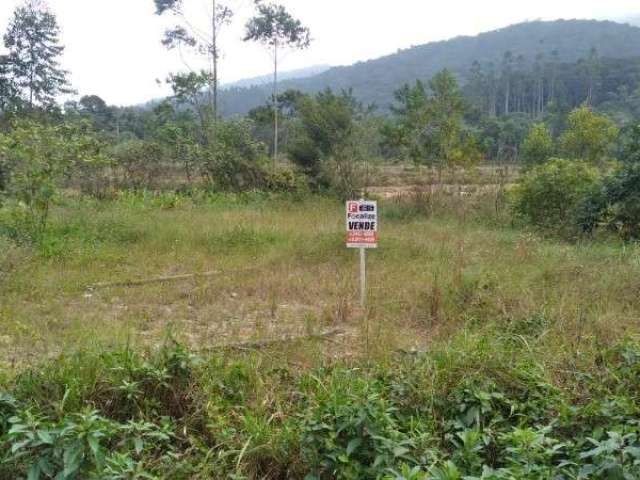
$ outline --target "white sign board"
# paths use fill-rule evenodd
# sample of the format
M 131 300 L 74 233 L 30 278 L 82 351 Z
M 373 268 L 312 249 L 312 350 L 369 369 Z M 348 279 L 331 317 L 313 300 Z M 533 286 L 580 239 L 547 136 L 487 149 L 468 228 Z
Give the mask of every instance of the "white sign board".
M 373 201 L 358 200 L 346 201 L 346 223 L 347 231 L 346 242 L 348 248 L 377 248 L 378 238 L 378 215 L 377 202 Z

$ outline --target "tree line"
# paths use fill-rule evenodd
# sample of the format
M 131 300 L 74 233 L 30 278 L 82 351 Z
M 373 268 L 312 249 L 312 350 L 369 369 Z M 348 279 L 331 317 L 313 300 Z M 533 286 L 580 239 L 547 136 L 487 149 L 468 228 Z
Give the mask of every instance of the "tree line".
M 311 95 L 295 90 L 277 91 L 277 53 L 283 48 L 308 48 L 311 32 L 279 5 L 257 1 L 256 14 L 246 25 L 246 40 L 261 42 L 274 56 L 274 88 L 271 100 L 242 117 L 224 118 L 219 114 L 218 95 L 220 32 L 234 17 L 231 9 L 214 0 L 210 3 L 213 22 L 208 35 L 194 28 L 180 0 L 154 0 L 158 15 L 170 15 L 176 23 L 160 41 L 169 49 L 191 47 L 204 56 L 208 70 L 176 72 L 168 77 L 174 95 L 148 108 L 110 106 L 96 94 L 59 104 L 60 96 L 74 93 L 59 60 L 65 48 L 59 42 L 60 30 L 55 17 L 40 0 L 30 0 L 16 9 L 3 40 L 9 54 L 3 58 L 0 73 L 0 191 L 4 202 L 17 202 L 34 229 L 45 224 L 50 207 L 62 186 L 104 198 L 121 189 L 235 190 L 322 191 L 345 197 L 360 194 L 367 178 L 363 173 L 370 162 L 405 162 L 433 167 L 441 174 L 445 169 L 474 166 L 484 161 L 517 163 L 530 170 L 554 157 L 586 162 L 599 169 L 626 155 L 624 145 L 634 137 L 634 98 L 640 94 L 640 65 L 601 60 L 594 49 L 587 60 L 575 63 L 572 69 L 556 60 L 560 55 L 540 56 L 525 69 L 522 57 L 506 52 L 499 75 L 491 65 L 472 64 L 468 83 L 461 84 L 457 76 L 445 69 L 427 80 L 420 79 L 396 89 L 388 114 L 357 100 L 352 90 L 337 92 L 327 89 Z M 609 95 L 611 85 L 616 85 L 615 95 Z

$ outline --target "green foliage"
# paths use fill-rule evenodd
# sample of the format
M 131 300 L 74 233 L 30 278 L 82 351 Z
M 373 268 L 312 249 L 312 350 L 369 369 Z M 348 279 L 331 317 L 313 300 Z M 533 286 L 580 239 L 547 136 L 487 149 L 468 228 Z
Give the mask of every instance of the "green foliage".
M 591 232 L 599 225 L 603 225 L 608 229 L 615 232 L 625 239 L 635 239 L 640 238 L 640 163 L 625 163 L 619 170 L 607 176 L 603 179 L 601 188 L 592 192 L 581 204 L 577 221 L 584 231 Z
M 212 143 L 203 147 L 201 151 L 202 158 L 201 163 L 202 173 L 209 185 L 219 189 L 240 191 L 245 190 L 259 189 L 266 186 L 266 174 L 267 164 L 264 146 L 252 138 L 252 124 L 246 120 L 217 121 L 214 130 Z
M 418 79 L 413 87 L 407 83 L 394 93 L 396 103 L 391 109 L 397 118 L 395 122 L 388 121 L 383 127 L 384 145 L 402 158 L 409 158 L 415 163 L 419 163 L 425 156 L 420 134 L 414 130 L 417 126 L 427 124 L 426 107 L 428 97 L 424 83 Z
M 211 116 L 213 112 L 210 111 L 210 106 L 202 102 L 202 91 L 209 85 L 212 80 L 210 73 L 205 71 L 195 72 L 192 71 L 188 73 L 171 74 L 166 82 L 171 85 L 176 101 L 181 105 L 187 105 L 196 110 L 200 119 L 202 128 L 207 129 L 212 121 Z
M 636 123 L 627 128 L 627 133 L 624 137 L 622 142 L 620 142 L 622 146 L 621 151 L 621 160 L 625 163 L 633 164 L 640 163 L 640 123 Z
M 199 55 L 204 56 L 209 67 L 207 71 L 171 74 L 166 82 L 172 85 L 177 100 L 182 103 L 188 102 L 192 108 L 196 109 L 200 118 L 202 130 L 201 135 L 206 135 L 209 126 L 219 118 L 218 105 L 220 42 L 220 30 L 225 26 L 230 24 L 234 14 L 232 10 L 220 2 L 213 1 L 205 7 L 205 12 L 209 19 L 208 24 L 210 29 L 203 29 L 198 23 L 198 19 L 192 18 L 186 15 L 182 0 L 154 0 L 157 15 L 170 14 L 180 22 L 165 31 L 162 43 L 169 50 L 178 49 L 182 54 L 184 47 Z M 205 96 L 205 86 L 207 91 Z
M 522 114 L 512 114 L 507 117 L 482 117 L 479 121 L 477 128 L 481 146 L 487 158 L 508 163 L 517 163 L 519 159 L 520 147 L 523 143 L 532 125 L 532 121 L 530 117 Z
M 329 375 L 328 395 L 312 390 L 308 401 L 310 405 L 309 413 L 304 416 L 302 428 L 302 452 L 310 463 L 318 466 L 313 476 L 307 478 L 327 479 L 331 478 L 352 479 L 376 478 L 381 474 L 401 462 L 418 463 L 415 457 L 420 441 L 419 432 L 411 432 L 417 435 L 413 438 L 402 429 L 397 411 L 383 395 L 381 384 L 363 382 L 362 378 L 354 372 L 340 371 Z
M 29 395 L 39 395 L 40 408 L 49 401 L 44 393 L 48 387 L 62 395 L 54 400 L 59 402 L 51 412 L 44 408 L 38 412 L 8 396 L 0 397 L 0 413 L 7 411 L 6 428 L 0 437 L 0 444 L 7 447 L 0 456 L 0 476 L 18 474 L 34 479 L 47 478 L 73 479 L 80 478 L 158 478 L 154 471 L 169 468 L 175 460 L 172 443 L 176 437 L 170 419 L 165 414 L 181 415 L 181 408 L 177 405 L 179 389 L 185 388 L 191 366 L 191 357 L 180 349 L 161 353 L 154 363 L 146 363 L 139 358 L 124 352 L 120 355 L 103 357 L 102 373 L 106 374 L 110 365 L 114 370 L 110 374 L 109 385 L 80 385 L 63 370 L 49 372 L 54 378 L 27 376 L 18 380 L 16 390 L 25 402 Z M 82 395 L 90 395 L 101 411 L 80 408 L 78 412 L 70 411 Z M 81 372 L 88 381 L 95 365 L 76 365 L 76 372 Z M 137 416 L 144 401 L 151 414 L 152 422 Z M 70 386 L 58 382 L 71 381 Z
M 25 220 L 36 232 L 42 230 L 46 225 L 51 204 L 57 193 L 60 182 L 76 168 L 101 162 L 100 144 L 81 127 L 69 124 L 55 125 L 40 124 L 29 120 L 23 120 L 16 123 L 10 132 L 0 135 L 0 155 L 7 179 L 6 190 L 10 198 L 14 199 L 22 206 L 21 211 L 25 212 Z
M 49 108 L 55 105 L 56 95 L 73 92 L 68 87 L 67 74 L 59 65 L 59 59 L 65 48 L 59 45 L 59 28 L 55 16 L 47 9 L 46 4 L 37 0 L 27 0 L 24 4 L 16 8 L 4 39 L 5 46 L 9 52 L 8 67 L 13 84 L 14 90 L 18 98 L 14 99 L 21 106 L 25 106 L 32 110 L 35 106 Z
M 288 90 L 278 95 L 276 102 L 279 120 L 279 137 L 283 144 L 288 147 L 292 124 L 295 120 L 297 104 L 306 96 L 302 92 L 293 90 Z M 254 124 L 254 137 L 269 146 L 269 153 L 273 154 L 275 149 L 274 140 L 274 124 L 275 106 L 272 99 L 266 104 L 255 108 L 248 112 L 247 116 Z
M 160 174 L 163 157 L 163 151 L 159 145 L 155 143 L 138 140 L 130 140 L 119 143 L 113 146 L 110 153 L 114 160 L 116 167 L 121 174 L 121 186 L 125 188 L 137 189 L 152 188 Z
M 300 98 L 296 104 L 297 121 L 293 126 L 292 138 L 289 145 L 289 156 L 310 178 L 315 187 L 332 187 L 343 197 L 352 195 L 359 190 L 357 175 L 358 162 L 363 160 L 360 149 L 359 122 L 366 114 L 348 91 L 338 95 L 328 89 L 313 97 L 307 96 Z
M 544 123 L 539 123 L 533 125 L 522 145 L 522 154 L 524 162 L 530 166 L 544 163 L 547 160 L 552 156 L 554 148 L 553 140 L 550 132 Z
M 476 341 L 457 341 L 426 354 L 394 359 L 389 363 L 341 364 L 300 373 L 250 356 L 239 359 L 195 356 L 180 346 L 168 345 L 152 354 L 140 355 L 128 350 L 105 353 L 87 353 L 61 358 L 45 368 L 22 372 L 0 394 L 0 478 L 245 478 L 431 480 L 449 479 L 490 480 L 557 478 L 637 478 L 640 455 L 640 432 L 637 403 L 640 345 L 626 342 L 598 354 L 598 365 L 578 372 L 563 391 L 551 386 L 543 366 L 533 366 L 531 354 L 513 348 L 513 336 L 492 334 Z M 573 400 L 578 387 L 583 399 Z
M 573 228 L 578 208 L 584 200 L 598 184 L 599 178 L 598 171 L 584 162 L 559 159 L 552 159 L 547 162 L 534 168 L 522 177 L 513 194 L 513 210 L 517 216 L 530 224 L 546 228 Z
M 279 167 L 275 170 L 269 170 L 266 175 L 266 182 L 265 189 L 272 192 L 298 193 L 308 191 L 305 177 L 297 171 L 290 168 Z
M 583 106 L 571 112 L 568 117 L 566 130 L 559 139 L 560 149 L 567 158 L 587 161 L 593 164 L 600 164 L 609 159 L 613 144 L 618 135 L 618 130 L 614 123 L 604 116 L 594 112 L 587 106 Z
M 300 49 L 307 48 L 311 41 L 309 29 L 305 27 L 286 10 L 284 6 L 271 3 L 264 3 L 261 1 L 257 1 L 256 6 L 258 13 L 255 17 L 249 20 L 246 26 L 245 41 L 256 41 L 277 48 L 278 46 L 285 47 L 289 46 Z
M 396 124 L 388 126 L 385 131 L 387 144 L 398 149 L 405 156 L 417 163 L 423 163 L 440 167 L 449 167 L 475 164 L 481 159 L 474 136 L 463 128 L 463 118 L 466 108 L 464 100 L 455 78 L 449 71 L 444 70 L 434 76 L 429 85 L 431 93 L 427 94 L 423 85 L 419 80 L 413 88 L 406 86 L 396 92 L 396 99 L 401 104 L 393 109 L 397 119 Z

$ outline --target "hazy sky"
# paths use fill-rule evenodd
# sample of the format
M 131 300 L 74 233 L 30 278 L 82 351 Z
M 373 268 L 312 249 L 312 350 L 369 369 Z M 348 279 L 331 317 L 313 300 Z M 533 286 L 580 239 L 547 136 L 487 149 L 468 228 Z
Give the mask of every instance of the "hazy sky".
M 639 0 L 539 0 L 532 2 L 516 0 L 280 0 L 311 29 L 314 42 L 308 51 L 288 53 L 282 64 L 282 70 L 288 70 L 319 64 L 341 65 L 382 56 L 410 46 L 461 35 L 472 35 L 526 20 L 568 18 L 622 18 L 640 13 Z M 178 54 L 166 51 L 160 44 L 162 31 L 176 21 L 155 16 L 153 0 L 48 0 L 48 4 L 57 16 L 63 32 L 63 41 L 67 48 L 63 61 L 64 66 L 72 73 L 71 80 L 79 95 L 98 94 L 110 103 L 123 105 L 142 102 L 169 93 L 166 86 L 157 84 L 156 79 L 164 79 L 169 72 L 185 68 Z M 221 81 L 226 82 L 269 73 L 272 59 L 260 46 L 245 44 L 241 41 L 243 26 L 251 12 L 252 0 L 225 0 L 237 10 L 234 25 L 226 28 L 221 38 L 224 55 L 221 65 Z M 4 32 L 13 10 L 23 0 L 0 0 L 0 31 Z M 206 21 L 206 0 L 183 0 L 196 21 Z M 189 58 L 192 68 L 198 64 Z

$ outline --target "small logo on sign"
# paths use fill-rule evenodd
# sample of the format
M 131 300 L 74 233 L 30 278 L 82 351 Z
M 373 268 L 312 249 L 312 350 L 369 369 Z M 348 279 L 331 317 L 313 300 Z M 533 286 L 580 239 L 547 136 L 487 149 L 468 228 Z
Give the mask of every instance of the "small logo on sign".
M 357 202 L 349 202 L 348 205 L 348 212 L 351 213 L 358 213 L 359 209 L 359 206 Z

